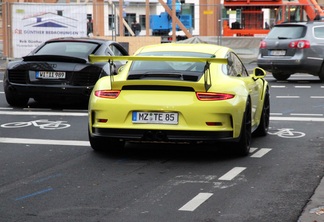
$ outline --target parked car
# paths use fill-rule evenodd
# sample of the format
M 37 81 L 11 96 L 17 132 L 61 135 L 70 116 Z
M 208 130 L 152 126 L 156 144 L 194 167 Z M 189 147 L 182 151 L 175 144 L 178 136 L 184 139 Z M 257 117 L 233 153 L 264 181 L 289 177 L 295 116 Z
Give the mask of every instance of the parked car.
M 90 94 L 94 85 L 99 78 L 109 75 L 112 69 L 107 62 L 93 63 L 89 62 L 88 57 L 90 54 L 99 55 L 111 55 L 124 56 L 129 54 L 121 44 L 114 41 L 94 38 L 57 38 L 46 41 L 26 56 L 21 59 L 9 62 L 6 69 L 3 82 L 5 95 L 7 102 L 12 106 L 25 106 L 31 97 L 38 101 L 53 101 L 61 103 L 66 102 L 87 102 Z M 117 68 L 125 63 L 123 62 L 117 62 Z
M 129 60 L 126 65 L 119 69 L 119 74 L 99 79 L 91 93 L 88 110 L 89 114 L 89 139 L 93 150 L 112 150 L 117 151 L 123 147 L 125 142 L 202 143 L 221 141 L 233 142 L 236 152 L 241 155 L 247 155 L 249 152 L 252 134 L 266 136 L 269 124 L 270 97 L 268 82 L 264 79 L 266 72 L 260 68 L 255 68 L 250 75 L 238 56 L 230 48 L 209 44 L 167 43 L 140 48 L 134 56 L 124 57 L 91 56 L 91 60 L 96 62 L 109 60 L 114 61 L 125 59 Z
M 324 22 L 320 21 L 315 21 L 311 22 L 298 22 L 284 23 L 274 26 L 263 41 L 261 41 L 257 63 L 258 66 L 272 73 L 273 76 L 278 80 L 287 80 L 292 74 L 299 73 L 307 73 L 315 76 L 319 76 L 320 80 L 324 82 L 324 64 Z

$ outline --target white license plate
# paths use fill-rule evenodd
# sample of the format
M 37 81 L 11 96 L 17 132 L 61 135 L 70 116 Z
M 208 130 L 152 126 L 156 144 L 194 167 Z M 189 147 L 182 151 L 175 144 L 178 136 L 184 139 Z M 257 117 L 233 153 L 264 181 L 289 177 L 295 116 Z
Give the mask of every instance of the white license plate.
M 66 73 L 64 72 L 48 71 L 37 71 L 36 74 L 36 78 L 41 79 L 65 79 L 66 77 Z
M 285 50 L 271 50 L 270 53 L 270 55 L 275 56 L 283 56 L 287 53 L 286 52 Z
M 132 115 L 132 122 L 135 123 L 140 123 L 159 124 L 178 124 L 178 113 L 172 112 L 133 112 Z

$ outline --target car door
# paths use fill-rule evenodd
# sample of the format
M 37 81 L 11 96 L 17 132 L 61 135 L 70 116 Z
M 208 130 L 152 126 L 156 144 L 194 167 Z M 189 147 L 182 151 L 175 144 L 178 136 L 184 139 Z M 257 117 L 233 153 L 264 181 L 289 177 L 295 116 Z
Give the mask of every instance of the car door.
M 261 95 L 262 86 L 259 81 L 252 78 L 248 73 L 244 65 L 237 55 L 235 53 L 231 52 L 230 51 L 228 58 L 229 63 L 228 66 L 228 75 L 235 77 L 233 78 L 238 78 L 242 80 L 247 88 L 248 89 L 251 100 L 252 108 L 252 118 L 254 121 L 255 117 L 256 111 L 258 107 L 259 99 L 259 95 Z

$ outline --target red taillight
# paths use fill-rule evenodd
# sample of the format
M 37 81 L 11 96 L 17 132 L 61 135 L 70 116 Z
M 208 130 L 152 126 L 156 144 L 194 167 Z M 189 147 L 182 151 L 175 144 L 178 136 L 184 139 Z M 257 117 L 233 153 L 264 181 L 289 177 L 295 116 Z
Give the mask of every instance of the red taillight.
M 110 90 L 98 90 L 94 92 L 95 96 L 102 98 L 105 98 L 114 99 L 118 97 L 120 93 L 120 91 Z
M 264 49 L 268 46 L 267 45 L 265 41 L 261 41 L 259 47 L 260 49 Z
M 297 40 L 299 41 L 294 41 L 289 43 L 289 47 L 291 48 L 295 48 L 300 49 L 310 48 L 310 42 L 306 40 Z
M 197 92 L 196 95 L 198 99 L 198 100 L 203 101 L 210 101 L 225 100 L 234 98 L 234 95 L 230 94 L 220 93 L 211 93 L 201 92 Z

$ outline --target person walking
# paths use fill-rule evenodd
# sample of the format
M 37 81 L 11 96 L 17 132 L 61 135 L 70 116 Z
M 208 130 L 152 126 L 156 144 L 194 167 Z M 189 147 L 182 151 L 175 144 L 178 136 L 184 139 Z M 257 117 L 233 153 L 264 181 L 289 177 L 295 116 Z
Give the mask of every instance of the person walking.
M 136 36 L 138 36 L 141 31 L 141 25 L 138 23 L 137 22 L 135 19 L 131 25 L 131 28 L 135 35 Z

